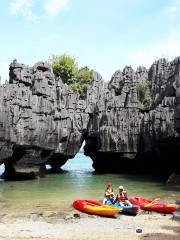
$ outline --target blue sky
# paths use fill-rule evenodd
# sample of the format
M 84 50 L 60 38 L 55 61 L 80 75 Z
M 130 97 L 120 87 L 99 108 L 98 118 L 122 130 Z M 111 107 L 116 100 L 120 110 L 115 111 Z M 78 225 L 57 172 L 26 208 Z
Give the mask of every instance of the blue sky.
M 180 55 L 180 0 L 78 0 L 0 0 L 0 74 L 3 80 L 8 78 L 8 67 L 11 61 L 15 58 L 20 62 L 31 65 L 40 60 L 46 61 L 53 54 L 61 54 L 65 52 L 75 56 L 80 66 L 86 65 L 100 72 L 105 80 L 110 80 L 111 76 L 115 70 L 122 69 L 126 65 L 132 65 L 133 68 L 142 65 L 149 67 L 153 61 L 161 57 L 172 58 Z

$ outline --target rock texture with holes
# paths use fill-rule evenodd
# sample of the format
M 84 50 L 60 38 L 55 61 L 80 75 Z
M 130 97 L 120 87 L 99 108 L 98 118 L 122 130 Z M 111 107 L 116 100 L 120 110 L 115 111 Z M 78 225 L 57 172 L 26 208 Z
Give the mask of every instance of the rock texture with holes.
M 67 85 L 63 83 L 63 79 L 56 79 L 49 64 L 42 62 L 37 63 L 32 67 L 20 64 L 15 61 L 10 65 L 9 82 L 0 86 L 0 163 L 5 163 L 5 178 L 10 179 L 34 178 L 44 174 L 45 164 L 50 164 L 53 172 L 57 172 L 68 159 L 74 157 L 79 150 L 83 141 L 86 139 L 85 154 L 92 158 L 95 169 L 99 171 L 123 172 L 160 174 L 166 176 L 174 172 L 179 173 L 180 165 L 176 155 L 179 155 L 180 135 L 180 57 L 171 62 L 161 59 L 152 64 L 149 70 L 141 66 L 135 71 L 129 66 L 125 67 L 123 71 L 118 70 L 114 73 L 110 82 L 104 82 L 100 74 L 93 71 L 93 83 L 89 88 L 85 98 L 81 99 L 78 93 L 74 93 Z M 152 104 L 146 105 L 140 96 L 144 84 L 147 79 L 150 84 L 146 92 Z
M 155 62 L 148 71 L 143 67 L 139 67 L 136 72 L 130 67 L 125 67 L 123 71 L 116 71 L 107 87 L 103 89 L 96 107 L 96 112 L 90 120 L 88 138 L 85 148 L 85 153 L 93 159 L 95 170 L 104 171 L 110 171 L 134 173 L 147 173 L 164 175 L 165 177 L 174 171 L 179 173 L 180 167 L 180 163 L 178 158 L 180 141 L 179 136 L 179 128 L 180 120 L 179 115 L 180 111 L 179 106 L 179 86 L 180 76 L 179 72 L 180 68 L 180 58 L 176 58 L 173 62 L 168 62 L 164 59 Z M 149 94 L 152 101 L 151 106 L 148 108 L 141 103 L 139 95 L 139 85 L 148 80 L 150 83 Z

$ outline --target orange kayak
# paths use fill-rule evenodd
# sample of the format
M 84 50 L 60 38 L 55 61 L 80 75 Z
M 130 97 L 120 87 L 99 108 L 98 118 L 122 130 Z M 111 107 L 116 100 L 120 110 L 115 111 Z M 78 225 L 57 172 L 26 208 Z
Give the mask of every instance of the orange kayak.
M 146 199 L 138 197 L 133 197 L 135 198 L 130 198 L 130 202 L 132 203 L 140 206 L 142 210 L 149 211 L 153 211 L 161 213 L 165 213 L 166 214 L 175 212 L 177 210 L 177 206 L 174 204 L 167 204 L 160 202 L 149 199 Z
M 115 208 L 110 206 L 104 205 L 102 203 L 90 200 L 75 200 L 73 203 L 74 208 L 76 208 L 76 209 L 89 214 L 93 214 L 101 216 L 113 217 L 114 216 L 118 213 L 122 211 L 122 209 Z

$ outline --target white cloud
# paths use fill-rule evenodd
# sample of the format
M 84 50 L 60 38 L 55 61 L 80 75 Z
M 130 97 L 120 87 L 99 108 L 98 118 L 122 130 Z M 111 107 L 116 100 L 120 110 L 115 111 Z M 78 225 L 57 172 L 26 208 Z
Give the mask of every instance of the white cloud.
M 27 8 L 31 8 L 32 4 L 32 0 L 14 0 L 16 1 L 12 1 L 9 6 L 9 8 L 12 13 L 16 13 L 22 9 Z
M 177 12 L 180 11 L 180 0 L 174 0 L 172 4 L 164 8 L 164 12 L 168 14 L 172 14 Z
M 1 84 L 5 82 L 5 80 L 8 80 L 9 78 L 9 64 L 4 62 L 0 62 L 0 72 L 1 80 Z
M 12 0 L 9 5 L 9 11 L 13 14 L 22 14 L 23 16 L 24 17 L 30 20 L 36 20 L 41 16 L 37 16 L 36 14 L 34 14 L 32 9 L 35 4 L 36 2 L 37 4 L 37 0 Z M 54 17 L 52 16 L 57 16 L 60 12 L 67 9 L 69 5 L 70 1 L 71 0 L 41 0 L 41 7 L 44 8 L 45 13 L 49 16 Z
M 62 11 L 68 8 L 70 0 L 46 0 L 45 3 L 44 7 L 45 11 L 46 12 L 48 16 L 56 16 Z
M 16 14 L 20 13 L 26 18 L 30 20 L 35 20 L 39 17 L 33 13 L 32 9 L 34 2 L 34 0 L 16 0 L 12 1 L 9 5 L 9 9 L 12 14 Z
M 129 61 L 132 65 L 132 66 L 136 67 L 140 65 L 143 65 L 147 67 L 150 67 L 152 63 L 160 58 L 167 58 L 170 60 L 171 60 L 177 56 L 180 56 L 180 34 L 172 34 L 170 37 L 163 41 L 156 44 L 157 45 L 152 46 L 148 46 L 130 53 L 129 53 L 128 57 Z

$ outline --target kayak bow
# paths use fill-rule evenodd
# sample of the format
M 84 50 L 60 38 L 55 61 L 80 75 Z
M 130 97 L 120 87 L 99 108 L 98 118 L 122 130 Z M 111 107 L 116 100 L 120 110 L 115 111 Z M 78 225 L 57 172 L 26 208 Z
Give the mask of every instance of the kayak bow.
M 123 206 L 122 206 L 117 202 L 114 204 L 110 202 L 112 201 L 107 201 L 107 203 L 105 203 L 109 206 L 112 206 L 117 208 L 122 209 L 122 213 L 128 215 L 134 215 L 134 216 L 138 214 L 140 207 L 136 205 L 133 204 L 132 206 L 127 206 L 129 205 Z
M 160 202 L 159 202 L 156 200 L 146 199 L 139 197 L 133 197 L 135 198 L 130 198 L 130 202 L 133 204 L 139 205 L 142 210 L 149 211 L 153 211 L 161 213 L 172 213 L 176 211 L 177 207 L 175 204 L 167 204 Z

